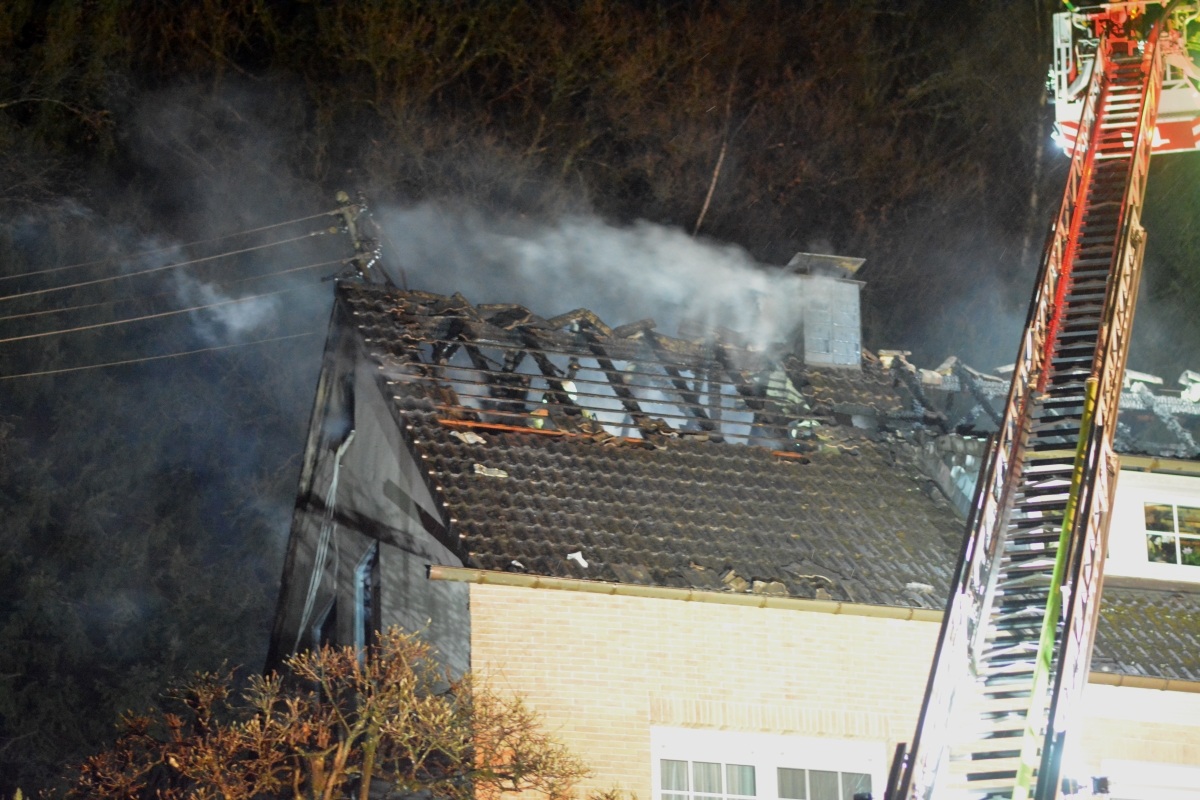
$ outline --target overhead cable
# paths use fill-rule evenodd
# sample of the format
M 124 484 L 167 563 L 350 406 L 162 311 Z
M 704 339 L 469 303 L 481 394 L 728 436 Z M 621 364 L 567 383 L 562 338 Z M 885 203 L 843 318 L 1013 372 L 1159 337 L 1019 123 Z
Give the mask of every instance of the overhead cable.
M 134 364 L 180 357 L 184 356 L 231 349 L 239 347 L 271 343 L 317 335 L 323 331 L 313 330 L 304 332 L 256 340 L 209 347 L 173 353 L 71 367 L 9 375 L 0 375 L 0 381 L 24 378 L 55 375 L 101 368 Z
M 291 238 L 203 257 L 122 274 L 79 282 L 72 284 L 29 291 L 0 297 L 0 302 L 61 291 L 118 280 L 177 268 L 277 246 L 303 240 L 328 233 L 325 229 Z
M 177 292 L 159 292 L 154 294 L 126 297 L 108 301 L 47 309 L 4 316 L 0 316 L 0 322 L 101 307 L 111 306 L 134 301 L 177 296 Z M 348 263 L 346 259 L 334 260 L 274 271 L 235 280 L 215 282 L 208 285 L 219 289 L 276 276 Z
M 212 243 L 299 223 L 336 214 L 337 210 L 312 215 L 205 239 L 132 253 L 126 256 L 117 256 L 10 275 L 0 276 L 0 281 L 29 277 L 94 266 L 121 261 L 126 261 L 189 247 Z
M 252 300 L 293 292 L 300 289 L 317 287 L 321 284 L 308 284 L 300 286 L 236 298 L 180 309 L 80 326 L 72 328 L 47 331 L 4 338 L 0 338 L 0 344 L 66 334 L 177 315 L 217 307 L 245 302 Z

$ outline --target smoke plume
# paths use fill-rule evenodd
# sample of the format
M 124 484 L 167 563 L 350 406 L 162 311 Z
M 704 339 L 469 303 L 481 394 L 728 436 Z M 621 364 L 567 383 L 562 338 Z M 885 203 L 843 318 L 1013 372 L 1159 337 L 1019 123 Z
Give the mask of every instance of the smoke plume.
M 509 220 L 426 202 L 409 208 L 384 209 L 377 215 L 393 257 L 387 261 L 399 265 L 408 286 L 448 294 L 461 291 L 471 302 L 514 302 L 547 317 L 584 306 L 612 325 L 653 317 L 659 330 L 672 335 L 684 320 L 710 328 L 725 327 L 746 335 L 757 347 L 785 339 L 800 321 L 802 279 L 766 268 L 740 247 L 693 238 L 681 230 L 644 221 L 619 227 L 592 217 L 573 216 L 542 223 Z

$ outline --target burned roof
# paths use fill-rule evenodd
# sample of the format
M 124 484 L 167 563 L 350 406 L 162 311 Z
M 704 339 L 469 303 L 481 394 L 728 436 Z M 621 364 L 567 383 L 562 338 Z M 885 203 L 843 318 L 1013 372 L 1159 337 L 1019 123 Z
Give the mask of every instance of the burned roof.
M 858 369 L 806 366 L 785 347 L 755 350 L 730 331 L 699 331 L 688 337 L 663 335 L 649 320 L 613 329 L 584 309 L 546 320 L 519 306 L 472 305 L 463 298 L 345 285 L 340 295 L 354 325 L 379 363 L 386 385 L 453 523 L 456 539 L 469 563 L 482 568 L 640 584 L 827 598 L 885 605 L 940 607 L 951 579 L 962 523 L 918 464 L 918 429 L 933 417 L 913 408 L 892 374 L 877 362 Z
M 943 608 L 964 528 L 951 492 L 957 480 L 968 494 L 973 480 L 961 466 L 980 454 L 1006 390 L 1005 383 L 953 363 L 938 371 L 916 370 L 899 356 L 865 357 L 861 368 L 807 365 L 786 345 L 756 348 L 731 331 L 686 327 L 675 337 L 659 332 L 651 319 L 613 328 L 584 308 L 547 319 L 517 305 L 474 305 L 462 297 L 345 283 L 339 287 L 337 315 L 361 340 L 415 455 L 423 462 L 430 491 L 445 505 L 445 540 L 471 567 L 621 583 L 838 600 L 889 606 Z M 1196 679 L 1196 664 L 1143 658 L 1126 610 L 1162 599 L 1123 588 L 1106 607 L 1096 663 L 1161 677 Z M 1199 621 L 1169 634 L 1200 643 Z
M 1162 378 L 1128 371 L 1120 399 L 1120 412 L 1114 443 L 1115 449 L 1122 454 L 1193 460 L 1200 459 L 1200 375 L 1186 370 L 1179 381 L 1185 386 L 1182 390 L 1150 389 L 1151 385 L 1162 386 Z M 1009 380 L 979 373 L 952 358 L 937 370 L 920 370 L 905 364 L 909 382 L 920 385 L 915 391 L 933 406 L 944 410 L 951 425 L 980 432 L 991 429 L 997 423 L 1009 386 Z

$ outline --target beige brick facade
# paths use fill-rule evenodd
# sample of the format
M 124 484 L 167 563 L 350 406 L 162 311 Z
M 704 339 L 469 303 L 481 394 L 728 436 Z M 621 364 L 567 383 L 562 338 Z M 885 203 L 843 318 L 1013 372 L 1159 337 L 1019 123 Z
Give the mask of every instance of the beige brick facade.
M 596 776 L 590 789 L 618 787 L 651 798 L 649 730 L 652 725 L 710 728 L 884 741 L 890 747 L 911 737 L 939 628 L 934 623 L 656 599 L 473 584 L 471 594 L 473 671 L 502 688 L 524 696 L 544 717 L 547 727 L 587 760 Z
M 889 757 L 896 742 L 911 739 L 939 628 L 932 622 L 532 588 L 474 584 L 470 594 L 472 670 L 498 688 L 523 696 L 542 715 L 547 727 L 587 761 L 595 776 L 583 790 L 620 788 L 645 800 L 653 798 L 650 748 L 651 726 L 713 729 L 867 741 L 884 744 Z M 1071 766 L 1083 776 L 1100 774 L 1116 760 L 1200 766 L 1200 694 L 1089 685 Z

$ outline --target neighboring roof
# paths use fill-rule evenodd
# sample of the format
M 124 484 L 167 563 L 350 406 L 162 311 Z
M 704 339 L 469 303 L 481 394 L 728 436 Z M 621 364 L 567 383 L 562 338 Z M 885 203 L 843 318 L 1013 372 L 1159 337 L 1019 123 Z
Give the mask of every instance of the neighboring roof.
M 1190 591 L 1162 590 L 1106 585 L 1104 589 L 1101 616 L 1093 653 L 1092 670 L 1127 675 L 1139 675 L 1196 681 L 1200 681 L 1200 593 Z
M 649 320 L 613 329 L 584 309 L 548 320 L 514 305 L 473 305 L 463 298 L 344 283 L 338 291 L 339 314 L 358 332 L 428 477 L 431 490 L 445 505 L 450 537 L 470 567 L 623 583 L 771 594 L 906 607 L 942 608 L 961 544 L 963 523 L 928 472 L 931 458 L 941 467 L 983 447 L 978 435 L 993 429 L 1004 383 L 954 364 L 939 372 L 914 369 L 901 358 L 867 359 L 861 369 L 804 365 L 783 346 L 754 350 L 729 331 L 691 330 L 688 339 L 661 335 Z M 1179 679 L 1200 679 L 1194 654 L 1200 641 L 1200 614 L 1173 615 L 1168 594 L 1124 587 L 1106 595 L 1095 668 Z M 1165 642 L 1145 654 L 1138 610 L 1154 614 Z
M 1160 386 L 1165 382 L 1157 377 L 1129 371 L 1120 399 L 1120 413 L 1113 447 L 1121 454 L 1195 460 L 1200 458 L 1200 403 L 1191 398 L 1200 398 L 1194 383 L 1181 390 L 1159 389 L 1155 392 L 1144 379 L 1150 379 Z M 952 426 L 969 419 L 969 427 L 977 431 L 989 430 L 987 419 L 997 421 L 1009 388 L 1009 380 L 978 373 L 951 359 L 938 370 L 911 370 L 921 385 L 919 390 L 935 406 L 946 409 Z M 1200 378 L 1196 373 L 1187 371 L 1183 377 Z

